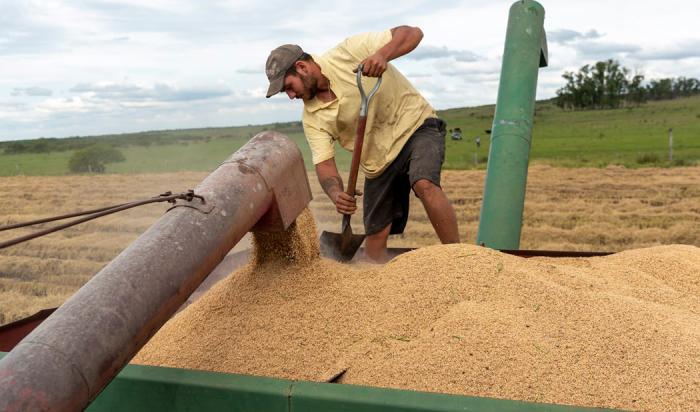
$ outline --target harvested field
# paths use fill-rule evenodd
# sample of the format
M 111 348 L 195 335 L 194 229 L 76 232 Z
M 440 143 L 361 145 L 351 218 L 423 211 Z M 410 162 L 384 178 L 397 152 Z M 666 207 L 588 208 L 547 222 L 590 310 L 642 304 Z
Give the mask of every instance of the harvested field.
M 534 165 L 530 169 L 521 244 L 522 249 L 585 250 L 615 251 L 667 244 L 684 244 L 700 246 L 700 167 L 628 169 L 613 167 L 602 169 L 568 169 Z M 58 305 L 151 225 L 168 208 L 158 203 L 104 218 L 0 251 L 0 325 L 32 314 L 40 309 Z M 0 188 L 0 225 L 99 207 L 152 196 L 168 190 L 179 192 L 195 186 L 207 173 L 183 172 L 165 174 L 44 177 L 2 177 Z M 475 243 L 483 188 L 484 171 L 444 171 L 443 186 L 456 208 L 463 243 Z M 411 216 L 405 235 L 390 238 L 391 247 L 418 247 L 436 244 L 437 239 L 418 199 L 413 198 Z M 310 172 L 314 200 L 310 203 L 320 230 L 340 230 L 340 219 Z M 30 228 L 0 233 L 0 240 L 31 233 Z M 360 218 L 356 218 L 355 231 L 360 231 Z
M 339 382 L 573 405 L 658 411 L 698 409 L 700 403 L 700 247 L 671 245 L 632 250 L 605 257 L 569 259 L 538 258 L 524 259 L 468 244 L 430 246 L 399 256 L 387 264 L 350 266 L 319 258 L 313 220 L 305 213 L 288 234 L 289 242 L 279 236 L 256 239 L 256 259 L 213 287 L 209 293 L 170 320 L 133 359 L 135 363 L 322 381 L 346 369 Z

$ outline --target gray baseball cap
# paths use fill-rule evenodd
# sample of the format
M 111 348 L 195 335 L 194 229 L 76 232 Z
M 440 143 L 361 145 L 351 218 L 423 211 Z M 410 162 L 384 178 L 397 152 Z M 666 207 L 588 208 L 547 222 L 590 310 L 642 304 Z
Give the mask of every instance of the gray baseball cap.
M 268 98 L 283 90 L 284 82 L 284 78 L 286 73 L 304 53 L 302 49 L 297 45 L 285 44 L 273 50 L 268 57 L 266 64 L 266 74 L 270 83 L 266 97 Z

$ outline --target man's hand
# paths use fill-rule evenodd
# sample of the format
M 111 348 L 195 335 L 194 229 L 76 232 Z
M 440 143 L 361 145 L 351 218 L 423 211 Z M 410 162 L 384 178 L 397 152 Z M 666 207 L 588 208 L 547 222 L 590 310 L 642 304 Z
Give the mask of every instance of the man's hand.
M 355 196 L 351 196 L 343 190 L 343 183 L 338 173 L 334 158 L 332 158 L 315 165 L 317 176 L 324 191 L 335 205 L 338 213 L 345 214 L 354 214 L 357 209 Z M 362 192 L 355 190 L 356 196 L 361 196 Z
M 335 203 L 337 212 L 343 214 L 351 215 L 355 213 L 357 209 L 355 197 L 351 196 L 345 192 L 338 192 L 335 197 L 334 202 Z
M 379 50 L 362 61 L 363 67 L 363 75 L 370 77 L 379 77 L 386 71 L 389 61 L 404 55 L 414 50 L 423 38 L 423 32 L 417 27 L 399 26 L 391 29 L 392 39 Z M 357 72 L 356 68 L 353 72 Z
M 382 54 L 380 52 L 376 52 L 368 57 L 362 61 L 363 69 L 362 75 L 370 77 L 378 77 L 382 75 L 387 69 L 388 61 L 386 57 Z M 357 68 L 353 71 L 356 72 Z

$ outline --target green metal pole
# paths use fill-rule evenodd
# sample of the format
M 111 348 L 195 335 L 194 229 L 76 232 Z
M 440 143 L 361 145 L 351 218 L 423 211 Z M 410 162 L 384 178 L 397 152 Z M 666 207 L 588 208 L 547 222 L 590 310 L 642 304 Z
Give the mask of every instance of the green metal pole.
M 521 0 L 513 4 L 510 9 L 496 109 L 491 134 L 491 141 L 477 243 L 496 249 L 519 249 L 527 174 L 538 72 L 539 67 L 544 67 L 547 63 L 546 39 L 543 26 L 544 18 L 544 8 L 534 0 Z

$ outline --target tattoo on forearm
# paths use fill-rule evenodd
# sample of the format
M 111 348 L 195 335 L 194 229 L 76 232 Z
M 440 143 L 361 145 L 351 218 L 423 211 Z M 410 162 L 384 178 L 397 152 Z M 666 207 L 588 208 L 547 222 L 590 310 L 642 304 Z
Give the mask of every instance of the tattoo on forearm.
M 343 191 L 343 184 L 341 178 L 338 176 L 331 176 L 324 179 L 320 182 L 323 189 L 326 194 L 330 196 L 330 195 L 334 189 L 339 189 L 337 190 Z

